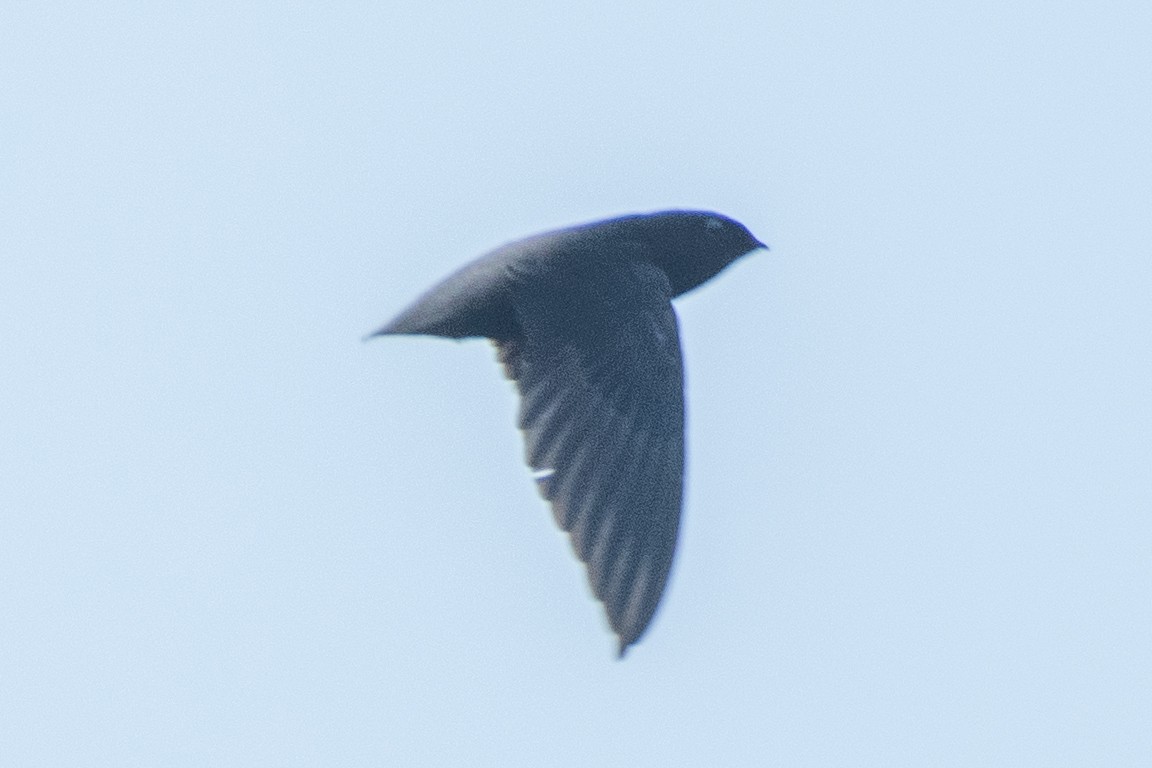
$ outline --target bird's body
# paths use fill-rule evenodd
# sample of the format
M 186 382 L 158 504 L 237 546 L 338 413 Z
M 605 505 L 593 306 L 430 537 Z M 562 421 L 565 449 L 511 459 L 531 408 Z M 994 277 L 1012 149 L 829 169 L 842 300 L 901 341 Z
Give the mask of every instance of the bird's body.
M 503 246 L 451 275 L 373 335 L 422 334 L 454 338 L 487 337 L 494 342 L 507 376 L 516 382 L 522 398 L 519 425 L 526 438 L 526 458 L 542 496 L 550 502 L 558 525 L 570 534 L 575 553 L 587 566 L 593 593 L 603 602 L 621 654 L 646 630 L 663 592 L 676 544 L 683 484 L 684 442 L 683 375 L 676 317 L 670 299 L 703 283 L 741 256 L 763 246 L 741 224 L 717 214 L 698 211 L 672 211 L 623 217 L 541 234 Z

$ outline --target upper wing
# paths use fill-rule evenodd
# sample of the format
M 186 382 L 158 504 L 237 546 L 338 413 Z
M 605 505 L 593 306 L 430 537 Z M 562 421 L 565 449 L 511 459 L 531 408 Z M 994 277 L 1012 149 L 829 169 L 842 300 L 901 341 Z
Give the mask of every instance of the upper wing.
M 510 266 L 512 301 L 519 332 L 511 338 L 496 341 L 500 360 L 522 394 L 520 425 L 525 434 L 527 460 L 534 471 L 541 494 L 550 501 L 558 524 L 569 533 L 577 556 L 586 563 L 593 593 L 603 602 L 613 631 L 618 635 L 620 654 L 644 632 L 659 603 L 670 569 L 677 537 L 682 494 L 684 455 L 684 414 L 681 353 L 669 279 L 659 268 L 635 259 L 566 259 L 562 266 L 537 271 L 522 263 Z

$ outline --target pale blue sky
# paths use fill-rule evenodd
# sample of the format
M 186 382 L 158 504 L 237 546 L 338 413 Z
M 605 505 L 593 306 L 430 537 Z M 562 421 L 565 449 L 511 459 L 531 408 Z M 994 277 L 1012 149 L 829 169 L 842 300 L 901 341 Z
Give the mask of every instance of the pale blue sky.
M 6 766 L 1041 766 L 1152 765 L 1152 52 L 1152 13 L 1145 3 L 416 3 L 47 3 L 10 2 L 0 14 L 0 504 L 0 763 Z M 513 393 L 484 342 L 361 338 L 458 265 L 511 238 L 588 219 L 675 206 L 712 208 L 739 219 L 771 246 L 679 303 L 688 368 L 689 474 L 681 550 L 664 605 L 646 638 L 618 663 L 598 605 L 522 464 Z

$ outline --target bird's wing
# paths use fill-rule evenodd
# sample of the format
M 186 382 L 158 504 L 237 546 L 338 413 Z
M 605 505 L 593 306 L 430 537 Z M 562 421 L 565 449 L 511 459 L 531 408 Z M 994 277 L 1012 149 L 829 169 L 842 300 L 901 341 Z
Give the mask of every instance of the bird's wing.
M 522 395 L 520 422 L 526 441 L 526 455 L 542 495 L 550 502 L 558 525 L 569 533 L 576 554 L 586 564 L 593 593 L 604 604 L 612 630 L 618 635 L 620 654 L 644 632 L 659 603 L 672 563 L 680 516 L 684 459 L 684 417 L 682 364 L 676 316 L 670 302 L 673 290 L 665 273 L 647 262 L 630 259 L 575 259 L 533 275 L 531 267 L 510 267 L 518 332 L 514 338 L 496 341 L 500 360 Z

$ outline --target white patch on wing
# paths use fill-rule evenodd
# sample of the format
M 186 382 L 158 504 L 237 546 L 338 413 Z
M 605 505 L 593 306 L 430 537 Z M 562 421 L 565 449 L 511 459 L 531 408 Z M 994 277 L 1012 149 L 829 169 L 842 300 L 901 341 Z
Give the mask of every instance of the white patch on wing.
M 550 478 L 555 473 L 555 469 L 551 468 L 544 468 L 540 469 L 537 469 L 532 472 L 533 479 L 538 482 L 546 480 Z

